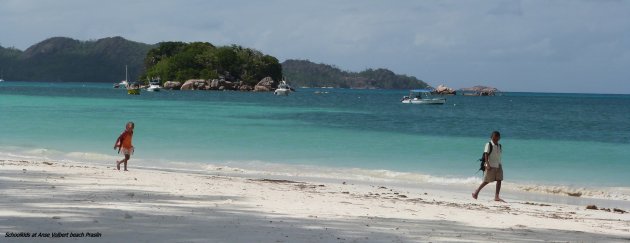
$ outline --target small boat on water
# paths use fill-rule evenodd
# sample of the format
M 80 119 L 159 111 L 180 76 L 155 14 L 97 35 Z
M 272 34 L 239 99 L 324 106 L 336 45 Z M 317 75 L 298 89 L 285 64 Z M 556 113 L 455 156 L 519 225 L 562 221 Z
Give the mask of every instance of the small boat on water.
M 282 80 L 280 84 L 279 84 L 277 88 L 274 92 L 275 95 L 281 95 L 285 96 L 289 95 L 290 92 L 294 90 L 289 86 L 285 80 Z
M 434 98 L 431 94 L 432 90 L 424 89 L 417 89 L 415 90 L 410 90 L 410 92 L 409 96 L 404 96 L 401 101 L 402 103 L 409 104 L 426 104 L 441 105 L 446 103 L 446 99 L 444 98 Z
M 3 70 L 0 70 L 0 82 L 4 82 L 5 80 L 3 78 Z
M 163 88 L 160 85 L 161 82 L 159 78 L 158 79 L 154 79 L 149 81 L 149 86 L 145 89 L 150 92 L 157 92 L 161 90 Z

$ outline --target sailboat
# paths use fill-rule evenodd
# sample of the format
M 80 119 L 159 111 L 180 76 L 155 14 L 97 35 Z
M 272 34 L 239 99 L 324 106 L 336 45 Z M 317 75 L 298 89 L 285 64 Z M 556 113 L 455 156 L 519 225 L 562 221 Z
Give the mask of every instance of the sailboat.
M 114 86 L 116 87 L 121 87 L 128 88 L 128 72 L 127 65 L 125 65 L 125 80 L 123 80 L 119 83 L 117 83 L 119 84 Z
M 130 95 L 139 95 L 140 93 L 140 85 L 137 83 L 132 83 L 128 81 L 128 69 L 126 64 L 125 69 L 125 80 L 123 80 L 120 84 L 120 85 L 124 85 L 127 89 L 127 93 Z

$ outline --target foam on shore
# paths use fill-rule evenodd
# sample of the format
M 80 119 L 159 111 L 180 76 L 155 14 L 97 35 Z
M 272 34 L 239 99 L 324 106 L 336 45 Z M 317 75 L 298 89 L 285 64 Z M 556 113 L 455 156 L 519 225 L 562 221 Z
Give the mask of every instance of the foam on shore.
M 211 161 L 199 162 L 177 161 L 162 161 L 150 160 L 134 157 L 131 163 L 135 166 L 141 166 L 147 168 L 180 170 L 185 171 L 196 171 L 200 173 L 216 173 L 258 176 L 305 177 L 314 179 L 329 180 L 336 180 L 340 179 L 357 181 L 395 184 L 400 183 L 412 185 L 425 185 L 430 184 L 435 185 L 475 187 L 480 181 L 482 174 L 478 173 L 474 176 L 464 177 L 434 176 L 419 172 L 404 172 L 380 169 L 346 168 L 306 165 L 298 165 L 271 163 L 264 161 Z M 509 188 L 528 193 L 536 193 L 587 198 L 619 200 L 630 201 L 630 187 L 589 187 L 555 184 L 545 184 L 514 182 L 508 180 L 505 184 L 505 188 Z M 4 147 L 0 154 L 0 158 L 18 160 L 41 161 L 51 161 L 96 164 L 104 165 L 113 164 L 113 161 L 119 160 L 121 156 L 89 152 L 65 152 L 43 148 L 26 150 L 15 147 Z

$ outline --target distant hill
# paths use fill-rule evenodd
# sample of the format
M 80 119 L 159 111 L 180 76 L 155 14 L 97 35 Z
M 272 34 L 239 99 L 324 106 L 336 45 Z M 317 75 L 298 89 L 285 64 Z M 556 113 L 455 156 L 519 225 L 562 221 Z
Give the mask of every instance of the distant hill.
M 293 60 L 289 59 L 282 63 L 283 74 L 286 78 L 293 86 L 302 87 L 326 87 L 345 88 L 368 89 L 402 89 L 425 88 L 430 87 L 425 82 L 414 77 L 397 74 L 387 69 L 369 69 L 359 72 L 354 72 L 344 71 L 334 66 L 323 64 L 319 64 L 306 60 Z
M 124 66 L 128 64 L 130 77 L 133 81 L 144 72 L 144 58 L 153 45 L 146 44 L 127 40 L 121 37 L 113 37 L 90 41 L 81 41 L 63 37 L 53 37 L 36 44 L 23 51 L 13 48 L 0 47 L 0 67 L 3 71 L 5 80 L 46 81 L 85 82 L 117 82 L 124 79 Z
M 131 80 L 145 80 L 147 76 L 158 76 L 164 80 L 183 80 L 191 78 L 212 78 L 229 73 L 235 79 L 243 80 L 253 84 L 264 76 L 271 76 L 277 80 L 283 74 L 293 86 L 352 88 L 365 89 L 407 89 L 429 87 L 426 83 L 412 76 L 397 74 L 387 69 L 369 69 L 359 72 L 350 72 L 331 65 L 314 63 L 307 60 L 287 60 L 280 65 L 275 57 L 267 55 L 255 50 L 234 45 L 230 46 L 216 47 L 209 43 L 196 43 L 164 42 L 153 45 L 131 41 L 120 37 L 112 37 L 87 41 L 81 41 L 64 37 L 53 37 L 36 44 L 23 51 L 15 48 L 7 48 L 0 46 L 0 64 L 5 80 L 16 81 L 88 82 L 118 82 L 124 78 L 124 66 L 128 65 Z

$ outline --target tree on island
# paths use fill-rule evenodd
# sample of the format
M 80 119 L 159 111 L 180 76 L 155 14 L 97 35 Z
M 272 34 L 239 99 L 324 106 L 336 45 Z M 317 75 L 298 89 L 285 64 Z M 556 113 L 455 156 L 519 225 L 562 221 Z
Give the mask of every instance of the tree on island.
M 190 79 L 217 79 L 222 76 L 224 79 L 232 81 L 243 81 L 243 83 L 250 85 L 254 85 L 262 79 L 268 76 L 279 81 L 282 77 L 282 67 L 279 62 L 275 57 L 261 53 L 260 51 L 236 45 L 224 46 L 217 47 L 208 42 L 194 42 L 190 43 L 178 42 L 162 42 L 157 44 L 156 48 L 152 49 L 147 53 L 144 64 L 146 71 L 141 78 L 145 80 L 158 77 L 163 81 L 171 80 L 178 81 L 184 81 Z

